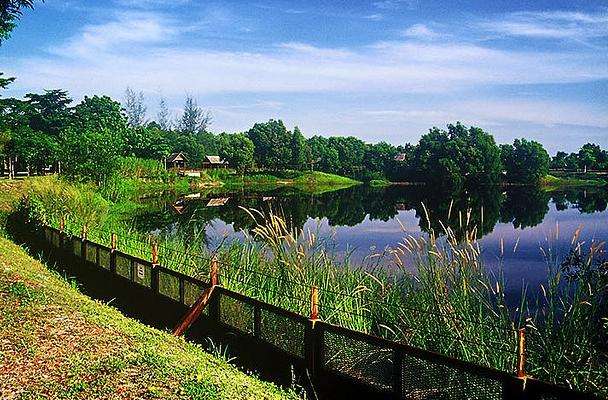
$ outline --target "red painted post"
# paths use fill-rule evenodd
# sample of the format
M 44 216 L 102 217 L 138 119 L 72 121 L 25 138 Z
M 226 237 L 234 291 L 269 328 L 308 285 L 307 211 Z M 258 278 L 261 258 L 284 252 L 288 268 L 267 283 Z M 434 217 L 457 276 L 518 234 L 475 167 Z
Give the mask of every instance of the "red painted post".
M 526 378 L 525 367 L 526 357 L 525 353 L 526 337 L 525 327 L 518 330 L 518 349 L 517 372 L 517 378 Z
M 219 285 L 219 263 L 217 257 L 218 256 L 213 256 L 212 261 L 211 259 L 210 274 L 210 282 L 211 286 L 214 286 Z

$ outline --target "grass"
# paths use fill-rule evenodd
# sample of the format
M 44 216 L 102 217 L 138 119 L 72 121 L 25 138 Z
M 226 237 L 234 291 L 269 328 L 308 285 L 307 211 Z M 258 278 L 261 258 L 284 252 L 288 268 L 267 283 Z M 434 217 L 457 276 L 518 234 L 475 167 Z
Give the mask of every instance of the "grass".
M 0 376 L 0 397 L 20 399 L 38 398 L 59 399 L 153 398 L 172 399 L 279 399 L 298 398 L 295 394 L 278 388 L 241 372 L 221 359 L 205 352 L 202 348 L 166 333 L 145 326 L 124 316 L 110 306 L 92 300 L 78 292 L 74 285 L 48 270 L 45 266 L 33 259 L 21 248 L 0 236 Z
M 407 236 L 392 250 L 370 255 L 362 264 L 354 265 L 347 259 L 339 259 L 326 249 L 324 240 L 314 231 L 293 230 L 279 215 L 261 213 L 255 210 L 242 210 L 258 223 L 250 239 L 221 246 L 216 254 L 220 261 L 222 284 L 231 289 L 304 315 L 308 315 L 310 290 L 313 285 L 320 288 L 320 312 L 323 320 L 357 330 L 374 334 L 484 365 L 513 372 L 516 358 L 516 328 L 524 326 L 528 329 L 528 371 L 535 377 L 608 395 L 608 370 L 605 351 L 600 345 L 608 330 L 605 297 L 608 286 L 608 268 L 601 243 L 581 243 L 574 236 L 570 254 L 557 254 L 549 240 L 541 250 L 546 257 L 547 277 L 538 299 L 530 300 L 524 293 L 517 309 L 509 308 L 504 299 L 505 283 L 501 273 L 490 275 L 483 265 L 475 226 L 459 226 L 458 231 L 468 233 L 456 235 L 449 226 L 424 238 Z M 153 236 L 133 231 L 125 220 L 118 217 L 112 204 L 106 209 L 93 193 L 74 194 L 69 187 L 59 190 L 48 190 L 48 183 L 29 190 L 29 213 L 57 227 L 61 213 L 70 213 L 67 229 L 78 235 L 83 223 L 88 222 L 91 240 L 108 244 L 111 230 L 119 234 L 119 248 L 128 253 L 149 259 L 151 241 L 160 242 L 160 263 L 190 275 L 206 278 L 211 255 L 201 236 Z M 392 268 L 383 267 L 387 258 Z
M 596 178 L 594 179 L 577 178 L 577 177 L 562 176 L 558 177 L 553 175 L 548 175 L 542 180 L 541 185 L 546 188 L 551 189 L 567 187 L 575 187 L 582 186 L 591 187 L 595 186 L 596 187 L 605 186 L 608 184 L 605 180 Z

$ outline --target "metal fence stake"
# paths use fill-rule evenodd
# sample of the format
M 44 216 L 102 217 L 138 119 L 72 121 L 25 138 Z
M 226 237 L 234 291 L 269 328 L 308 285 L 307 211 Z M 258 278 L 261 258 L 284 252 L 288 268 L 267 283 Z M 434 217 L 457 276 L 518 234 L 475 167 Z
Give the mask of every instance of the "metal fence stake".
M 150 287 L 152 291 L 156 294 L 159 290 L 159 272 L 158 268 L 159 264 L 158 251 L 158 243 L 154 242 L 151 249 L 152 260 L 151 267 L 151 276 Z M 180 299 L 181 297 L 181 289 L 180 291 Z
M 313 326 L 315 321 L 319 319 L 319 304 L 318 287 L 316 286 L 312 286 L 311 289 L 311 303 L 310 316 L 310 320 L 313 321 Z

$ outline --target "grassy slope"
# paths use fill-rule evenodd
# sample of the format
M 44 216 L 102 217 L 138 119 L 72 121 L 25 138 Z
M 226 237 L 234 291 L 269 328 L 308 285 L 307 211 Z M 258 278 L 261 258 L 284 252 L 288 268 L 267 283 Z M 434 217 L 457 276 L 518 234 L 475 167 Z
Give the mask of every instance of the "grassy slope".
M 608 183 L 601 179 L 583 179 L 572 177 L 558 177 L 551 175 L 547 175 L 542 181 L 541 183 L 543 187 L 551 189 L 563 187 L 588 186 L 595 186 L 597 187 L 604 186 Z
M 0 399 L 72 398 L 91 399 L 157 398 L 176 399 L 264 399 L 297 398 L 294 394 L 283 391 L 272 385 L 258 380 L 239 371 L 222 360 L 207 353 L 200 347 L 125 317 L 116 310 L 82 295 L 67 282 L 30 257 L 23 249 L 0 235 L 0 377 Z M 8 212 L 25 186 L 22 182 L 0 181 L 0 215 Z
M 4 238 L 0 238 L 0 374 L 0 398 L 37 398 L 34 394 L 57 398 L 149 398 L 262 399 L 295 398 L 270 384 L 263 383 L 237 370 L 225 362 L 205 352 L 200 347 L 127 318 L 111 307 L 89 299 L 31 257 L 21 248 Z

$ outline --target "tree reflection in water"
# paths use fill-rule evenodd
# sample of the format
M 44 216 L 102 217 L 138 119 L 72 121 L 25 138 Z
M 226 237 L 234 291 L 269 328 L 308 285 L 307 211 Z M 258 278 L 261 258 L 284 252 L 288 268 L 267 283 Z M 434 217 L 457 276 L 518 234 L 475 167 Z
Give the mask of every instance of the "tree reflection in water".
M 397 216 L 400 211 L 414 210 L 421 231 L 440 233 L 448 226 L 460 236 L 468 229 L 476 227 L 478 239 L 491 233 L 498 222 L 511 224 L 517 229 L 532 227 L 542 223 L 552 201 L 558 211 L 574 208 L 585 214 L 607 210 L 608 192 L 602 188 L 577 188 L 548 192 L 539 187 L 526 186 L 512 187 L 489 186 L 455 192 L 436 191 L 424 186 L 391 186 L 379 188 L 362 185 L 346 189 L 319 194 L 303 194 L 288 188 L 261 193 L 224 193 L 214 197 L 229 197 L 228 202 L 219 206 L 208 206 L 209 199 L 213 197 L 204 195 L 199 199 L 180 199 L 177 205 L 175 199 L 156 199 L 147 202 L 143 211 L 133 217 L 133 225 L 140 231 L 159 231 L 164 234 L 179 234 L 185 237 L 201 237 L 211 222 L 219 220 L 232 225 L 235 231 L 250 231 L 254 226 L 254 222 L 240 207 L 250 208 L 266 211 L 271 210 L 284 216 L 292 228 L 302 228 L 310 218 L 325 218 L 330 227 L 355 226 L 362 223 L 366 217 L 373 221 L 388 221 Z

